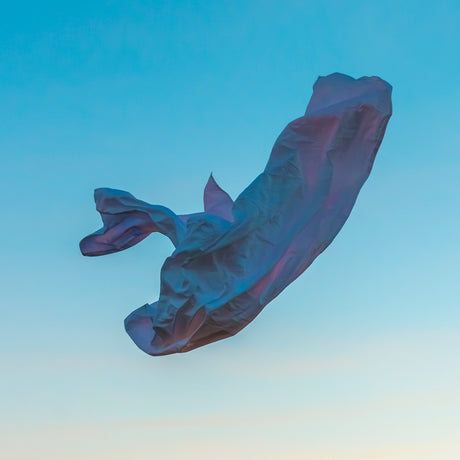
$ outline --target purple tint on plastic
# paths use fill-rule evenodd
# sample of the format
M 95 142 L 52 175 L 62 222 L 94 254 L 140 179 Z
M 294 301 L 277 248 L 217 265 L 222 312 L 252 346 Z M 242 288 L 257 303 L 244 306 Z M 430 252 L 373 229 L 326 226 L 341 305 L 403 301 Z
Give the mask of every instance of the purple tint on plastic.
M 169 237 L 176 248 L 161 269 L 160 297 L 157 302 L 140 307 L 125 319 L 125 329 L 139 348 L 151 355 L 163 355 L 187 351 L 236 334 L 256 317 L 264 307 L 304 271 L 332 241 L 348 218 L 360 190 L 369 175 L 391 114 L 391 86 L 376 76 L 356 79 L 336 73 L 317 80 L 305 115 L 293 121 L 285 128 L 276 141 L 265 170 L 248 186 L 234 202 L 217 184 L 211 174 L 204 193 L 204 212 L 179 216 L 167 208 L 140 201 L 127 192 L 105 188 L 95 190 L 96 206 L 102 217 L 104 228 L 81 240 L 80 247 L 83 255 L 94 256 L 121 251 L 136 244 L 153 232 L 159 232 Z

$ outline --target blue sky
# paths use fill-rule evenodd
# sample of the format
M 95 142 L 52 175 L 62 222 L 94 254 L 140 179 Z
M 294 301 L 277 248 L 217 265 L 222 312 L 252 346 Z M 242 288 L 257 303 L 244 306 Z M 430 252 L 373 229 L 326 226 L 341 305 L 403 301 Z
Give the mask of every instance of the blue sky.
M 209 1 L 51 2 L 5 2 L 0 19 L 0 140 L 2 209 L 0 275 L 0 305 L 4 325 L 0 339 L 0 407 L 1 457 L 13 460 L 149 459 L 158 457 L 199 459 L 456 460 L 460 457 L 460 374 L 459 213 L 458 180 L 460 169 L 458 29 L 460 5 L 457 1 L 346 1 Z M 126 252 L 99 258 L 83 258 L 78 251 L 78 240 L 101 226 L 91 197 L 94 187 L 126 189 L 141 199 L 184 213 L 202 210 L 202 191 L 211 170 L 219 184 L 234 198 L 263 170 L 275 138 L 288 122 L 304 113 L 316 77 L 338 71 L 357 77 L 376 74 L 393 85 L 393 115 L 372 172 L 343 231 L 313 265 L 237 336 L 185 354 L 152 359 L 138 350 L 123 330 L 123 320 L 133 309 L 158 298 L 160 266 L 173 249 L 167 238 L 155 234 Z

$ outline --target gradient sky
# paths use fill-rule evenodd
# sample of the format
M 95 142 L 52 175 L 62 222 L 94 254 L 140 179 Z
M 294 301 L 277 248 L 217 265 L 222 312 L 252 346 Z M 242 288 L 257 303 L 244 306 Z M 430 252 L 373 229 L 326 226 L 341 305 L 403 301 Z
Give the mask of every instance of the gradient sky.
M 3 2 L 0 20 L 0 137 L 2 214 L 0 261 L 2 332 L 0 336 L 0 457 L 9 460 L 148 460 L 152 459 L 225 460 L 458 460 L 460 456 L 460 307 L 459 281 L 460 75 L 459 44 L 460 2 L 453 1 L 140 1 L 18 2 Z M 347 223 L 331 246 L 247 328 L 234 337 L 185 354 L 151 358 L 136 348 L 123 329 L 123 319 L 134 309 L 159 297 L 159 269 L 174 247 L 158 233 L 123 253 L 86 259 L 79 254 L 78 240 L 102 226 L 91 197 L 95 187 L 126 189 L 143 200 L 167 206 L 179 214 L 202 210 L 202 191 L 211 170 L 219 184 L 234 198 L 263 170 L 275 138 L 289 121 L 303 114 L 316 77 L 337 71 L 356 77 L 376 74 L 392 84 L 394 113 L 371 174 Z

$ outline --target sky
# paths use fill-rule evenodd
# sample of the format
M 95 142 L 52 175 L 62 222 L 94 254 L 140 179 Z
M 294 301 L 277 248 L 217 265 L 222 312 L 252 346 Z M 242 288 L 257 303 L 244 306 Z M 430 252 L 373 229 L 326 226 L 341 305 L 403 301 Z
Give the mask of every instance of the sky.
M 2 198 L 0 237 L 0 305 L 3 327 L 0 336 L 0 457 L 10 460 L 233 459 L 252 460 L 458 460 L 460 456 L 460 317 L 459 270 L 460 84 L 459 35 L 460 5 L 459 1 L 240 1 L 26 1 L 3 2 L 0 20 L 0 191 Z M 263 170 L 275 139 L 287 123 L 303 114 L 317 76 L 340 72 L 356 77 L 378 75 L 393 85 L 393 115 L 371 173 L 343 230 L 306 272 L 264 309 L 257 319 L 236 336 L 184 354 L 153 358 L 139 351 L 124 331 L 123 320 L 132 310 L 159 298 L 159 269 L 174 247 L 165 237 L 156 233 L 128 251 L 98 258 L 84 258 L 79 251 L 79 240 L 102 226 L 93 202 L 94 187 L 125 189 L 144 201 L 169 207 L 178 214 L 202 211 L 202 192 L 210 172 L 233 199 Z

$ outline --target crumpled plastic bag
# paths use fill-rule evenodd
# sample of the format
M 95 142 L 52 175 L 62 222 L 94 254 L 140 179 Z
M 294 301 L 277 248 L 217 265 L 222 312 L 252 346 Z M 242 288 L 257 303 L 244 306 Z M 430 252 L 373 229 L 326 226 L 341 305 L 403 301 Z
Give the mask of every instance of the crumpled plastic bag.
M 266 305 L 303 272 L 332 241 L 347 219 L 363 184 L 368 177 L 391 114 L 391 85 L 377 77 L 364 77 L 356 80 L 346 75 L 336 73 L 318 79 L 305 114 L 287 125 L 276 141 L 265 169 L 234 201 L 217 184 L 211 175 L 204 192 L 204 212 L 187 215 L 177 215 L 166 207 L 145 203 L 125 191 L 103 188 L 95 190 L 96 207 L 103 219 L 103 228 L 83 239 L 80 244 L 81 252 L 87 256 L 97 256 L 121 251 L 138 243 L 153 232 L 159 232 L 169 237 L 176 249 L 166 260 L 161 270 L 160 296 L 158 301 L 138 308 L 125 319 L 126 331 L 138 347 L 150 355 L 163 355 L 187 351 L 236 334 L 254 319 Z

